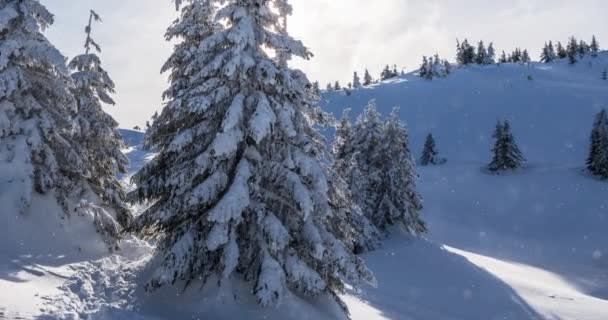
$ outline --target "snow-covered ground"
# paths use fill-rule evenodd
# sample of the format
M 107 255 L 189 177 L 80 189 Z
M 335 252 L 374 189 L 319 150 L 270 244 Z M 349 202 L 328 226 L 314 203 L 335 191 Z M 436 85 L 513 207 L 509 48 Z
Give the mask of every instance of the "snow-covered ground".
M 377 285 L 349 291 L 344 296 L 354 319 L 481 320 L 505 319 L 572 320 L 608 320 L 608 184 L 588 176 L 583 169 L 593 116 L 601 107 L 608 107 L 608 81 L 600 80 L 602 68 L 608 64 L 608 54 L 598 58 L 585 60 L 572 67 L 565 63 L 472 67 L 456 71 L 449 78 L 424 81 L 411 74 L 345 95 L 338 93 L 325 94 L 321 106 L 339 116 L 343 107 L 352 107 L 354 117 L 370 99 L 375 98 L 380 111 L 386 116 L 395 105 L 401 106 L 402 117 L 408 124 L 413 151 L 418 155 L 426 134 L 432 131 L 436 138 L 441 155 L 448 158 L 447 165 L 421 168 L 419 188 L 425 200 L 424 216 L 431 230 L 426 239 L 412 239 L 395 230 L 381 249 L 363 256 L 368 266 L 376 275 Z M 323 301 L 305 301 L 293 296 L 276 309 L 262 310 L 251 301 L 237 301 L 222 288 L 192 286 L 187 290 L 169 288 L 153 294 L 144 293 L 134 285 L 142 282 L 153 247 L 132 237 L 124 242 L 120 254 L 109 256 L 76 248 L 30 253 L 20 250 L 0 251 L 0 319 L 76 319 L 92 314 L 91 319 L 179 320 L 184 319 L 331 319 L 331 313 L 309 307 L 323 305 Z M 496 121 L 505 118 L 511 120 L 516 138 L 529 161 L 525 170 L 505 175 L 488 175 L 482 168 L 490 160 L 491 135 Z M 134 171 L 154 154 L 141 148 L 141 133 L 123 130 Z M 32 226 L 25 230 L 22 238 L 59 231 L 52 226 Z M 235 285 L 234 291 L 246 290 Z

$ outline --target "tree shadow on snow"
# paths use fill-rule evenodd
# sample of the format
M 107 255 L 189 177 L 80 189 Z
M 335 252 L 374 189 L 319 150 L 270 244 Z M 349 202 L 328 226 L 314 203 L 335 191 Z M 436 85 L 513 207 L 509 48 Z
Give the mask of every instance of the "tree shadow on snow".
M 367 265 L 377 278 L 377 287 L 366 286 L 363 290 L 352 294 L 381 312 L 383 316 L 389 319 L 444 320 L 477 320 L 524 320 L 528 319 L 539 320 L 544 319 L 533 309 L 510 287 L 499 279 L 460 256 L 450 253 L 438 245 L 425 240 L 415 240 L 403 235 L 393 235 L 386 242 L 385 246 L 379 250 L 363 255 Z M 364 319 L 354 314 L 353 319 Z

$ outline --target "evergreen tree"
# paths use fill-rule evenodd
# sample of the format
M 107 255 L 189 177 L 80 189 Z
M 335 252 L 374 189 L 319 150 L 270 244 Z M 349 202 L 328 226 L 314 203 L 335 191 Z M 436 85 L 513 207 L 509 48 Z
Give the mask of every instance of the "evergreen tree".
M 493 150 L 493 158 L 488 167 L 490 171 L 495 172 L 509 170 L 514 170 L 522 167 L 525 159 L 515 141 L 515 139 L 511 131 L 510 125 L 508 121 L 504 121 L 503 123 L 498 122 L 493 136 L 496 140 Z
M 489 65 L 490 64 L 494 64 L 495 62 L 495 58 L 496 56 L 494 47 L 492 42 L 491 42 L 488 47 L 487 50 L 487 55 L 485 60 L 484 63 L 485 64 Z
M 381 80 L 386 80 L 394 77 L 394 75 L 390 68 L 389 69 L 389 65 L 386 65 L 382 72 L 381 73 L 381 77 L 380 75 Z
M 499 59 L 499 63 L 507 63 L 508 61 L 507 55 L 506 55 L 505 51 L 502 51 L 501 57 Z
M 148 284 L 148 290 L 182 281 L 187 285 L 193 280 L 205 282 L 215 278 L 222 284 L 228 279 L 241 279 L 252 285 L 252 293 L 262 306 L 276 305 L 290 290 L 305 296 L 329 295 L 340 302 L 337 293 L 344 287 L 343 280 L 370 279 L 370 274 L 348 248 L 354 239 L 341 237 L 341 228 L 351 228 L 340 223 L 348 220 L 343 210 L 334 210 L 342 193 L 319 158 L 326 154 L 323 139 L 313 126 L 326 116 L 308 100 L 305 86 L 309 83 L 304 74 L 288 67 L 287 62 L 292 54 L 306 59 L 312 56 L 304 45 L 289 36 L 284 22 L 291 9 L 286 0 L 186 0 L 176 3 L 182 14 L 167 31 L 167 40 L 181 40 L 163 70 L 171 71 L 170 88 L 164 93 L 168 103 L 146 137 L 146 144 L 159 146 L 159 154 L 133 178 L 138 187 L 132 194 L 135 199 L 154 203 L 136 220 L 137 231 L 158 233 L 161 238 L 157 254 L 161 262 Z M 265 48 L 281 53 L 274 59 Z
M 358 72 L 354 72 L 353 79 L 353 87 L 354 89 L 358 89 L 361 88 L 362 85 L 359 77 L 357 73 Z
M 581 40 L 579 43 L 578 50 L 579 56 L 582 57 L 590 53 L 590 47 L 585 41 Z
M 70 62 L 69 67 L 73 72 L 72 77 L 74 84 L 72 91 L 78 107 L 78 115 L 75 120 L 78 125 L 77 136 L 78 141 L 86 151 L 84 155 L 89 172 L 88 183 L 103 205 L 114 210 L 117 220 L 123 227 L 127 227 L 133 220 L 129 209 L 125 204 L 126 193 L 116 177 L 117 171 L 123 174 L 127 173 L 128 160 L 121 150 L 124 146 L 122 138 L 118 130 L 118 123 L 102 109 L 102 103 L 112 105 L 116 104 L 109 94 L 114 93 L 115 86 L 108 74 L 101 66 L 100 58 L 93 51 L 101 52 L 100 46 L 92 39 L 91 34 L 93 21 L 101 21 L 100 17 L 91 10 L 86 30 L 85 53 L 77 56 Z
M 479 41 L 477 48 L 477 52 L 475 56 L 475 63 L 480 64 L 485 64 L 487 60 L 488 53 L 486 49 L 483 41 Z
M 524 49 L 521 56 L 521 62 L 524 63 L 529 63 L 531 62 L 531 58 L 527 50 L 528 49 Z
M 399 73 L 397 69 L 397 65 L 395 65 L 393 66 L 392 75 L 393 79 L 394 77 L 398 77 L 399 75 Z
M 419 75 L 421 78 L 428 79 L 429 75 L 429 62 L 426 56 L 423 56 L 423 61 L 419 69 Z
M 373 83 L 373 79 L 371 75 L 367 69 L 366 68 L 364 75 L 364 80 L 363 84 L 364 86 L 368 86 Z
M 326 91 L 333 91 L 333 87 L 331 83 L 328 83 L 326 87 Z
M 597 114 L 595 119 L 591 134 L 590 143 L 591 141 L 589 156 L 586 162 L 588 170 L 593 174 L 608 180 L 608 116 L 605 109 L 603 110 Z
M 570 64 L 575 64 L 577 61 L 576 56 L 578 52 L 579 51 L 577 42 L 575 38 L 571 37 L 566 50 L 568 59 Z
M 432 62 L 431 71 L 433 77 L 440 77 L 443 75 L 444 71 L 442 70 L 443 66 L 443 65 L 438 54 L 435 54 Z
M 53 15 L 41 4 L 35 0 L 8 1 L 4 0 L 0 2 L 1 19 L 0 24 L 0 42 L 2 46 L 0 64 L 0 77 L 2 85 L 0 105 L 0 168 L 7 168 L 0 177 L 0 184 L 6 184 L 16 196 L 11 201 L 2 203 L 2 214 L 27 214 L 34 195 L 43 195 L 56 200 L 63 210 L 66 217 L 75 212 L 92 218 L 96 227 L 110 247 L 114 247 L 120 232 L 118 224 L 106 211 L 98 206 L 99 202 L 88 180 L 104 179 L 93 175 L 100 173 L 89 168 L 89 150 L 82 145 L 78 132 L 77 118 L 78 107 L 71 91 L 73 84 L 65 57 L 47 40 L 42 31 L 53 24 Z
M 444 60 L 443 63 L 443 68 L 444 76 L 446 76 L 450 74 L 451 72 L 451 66 L 449 62 L 450 61 Z
M 434 138 L 432 134 L 428 134 L 426 138 L 420 162 L 421 166 L 436 165 L 442 163 L 441 159 L 438 159 L 438 153 L 436 149 L 436 144 Z
M 555 58 L 555 54 L 553 46 L 551 42 L 548 43 L 550 44 L 545 43 L 545 45 L 543 49 L 542 48 L 541 59 L 540 61 L 544 63 L 548 63 L 552 62 Z
M 321 94 L 321 91 L 319 82 L 317 81 L 316 80 L 313 84 L 313 93 L 318 96 L 322 95 Z
M 568 53 L 566 49 L 565 49 L 561 43 L 562 42 L 558 42 L 556 52 L 557 50 L 557 56 L 559 59 L 563 59 L 568 57 Z
M 415 189 L 416 177 L 415 168 L 408 146 L 406 129 L 399 120 L 397 111 L 394 111 L 388 121 L 384 124 L 380 119 L 380 115 L 376 109 L 375 102 L 371 101 L 360 116 L 355 126 L 351 145 L 353 152 L 351 164 L 345 175 L 355 196 L 356 203 L 377 228 L 384 231 L 390 225 L 401 224 L 414 234 L 426 232 L 426 228 L 424 223 L 420 218 L 421 203 L 420 198 Z
M 593 57 L 596 57 L 598 54 L 600 49 L 599 44 L 595 36 L 593 36 L 592 39 L 592 41 L 590 45 L 590 51 Z
M 338 91 L 342 89 L 341 84 L 340 86 L 339 81 L 336 81 L 334 84 L 333 90 L 334 89 L 336 91 Z

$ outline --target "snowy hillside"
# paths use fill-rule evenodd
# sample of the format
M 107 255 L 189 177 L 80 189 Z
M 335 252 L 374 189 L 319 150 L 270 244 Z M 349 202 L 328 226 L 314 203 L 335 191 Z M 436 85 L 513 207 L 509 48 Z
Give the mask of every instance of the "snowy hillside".
M 401 116 L 408 124 L 412 149 L 418 157 L 425 135 L 431 131 L 436 137 L 440 154 L 448 159 L 447 165 L 420 168 L 419 190 L 426 201 L 423 215 L 429 226 L 428 239 L 416 240 L 395 231 L 380 250 L 364 255 L 367 264 L 376 277 L 378 284 L 347 292 L 345 297 L 353 319 L 462 320 L 524 319 L 603 320 L 608 314 L 608 184 L 587 176 L 583 168 L 593 116 L 601 107 L 608 107 L 608 82 L 600 80 L 601 69 L 608 64 L 608 53 L 597 58 L 586 60 L 573 67 L 565 63 L 533 64 L 531 68 L 512 64 L 460 69 L 445 79 L 421 80 L 412 74 L 355 91 L 349 96 L 333 92 L 323 96 L 322 107 L 340 116 L 343 107 L 351 107 L 355 117 L 370 99 L 376 99 L 380 111 L 386 116 L 395 105 L 401 106 Z M 0 318 L 74 319 L 93 314 L 92 319 L 113 319 L 172 320 L 204 318 L 221 319 L 331 319 L 331 309 L 325 313 L 309 308 L 310 304 L 323 305 L 323 301 L 306 301 L 292 296 L 276 309 L 262 309 L 251 301 L 237 301 L 213 286 L 202 291 L 195 285 L 185 292 L 171 288 L 149 295 L 133 286 L 145 282 L 145 265 L 153 249 L 151 245 L 132 238 L 124 242 L 121 253 L 103 258 L 82 253 L 56 253 L 0 252 Z M 504 118 L 511 120 L 516 138 L 529 162 L 524 170 L 512 174 L 496 176 L 486 174 L 482 169 L 490 161 L 491 135 L 496 121 Z M 141 148 L 142 133 L 122 129 L 131 164 L 129 176 L 155 155 Z M 16 224 L 8 221 L 2 225 L 9 229 Z

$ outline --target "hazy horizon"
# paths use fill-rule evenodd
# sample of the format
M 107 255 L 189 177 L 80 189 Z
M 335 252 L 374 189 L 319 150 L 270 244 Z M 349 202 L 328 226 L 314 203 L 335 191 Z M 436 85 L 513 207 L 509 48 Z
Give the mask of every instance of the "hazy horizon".
M 481 0 L 469 0 L 466 4 L 437 0 L 384 0 L 381 5 L 374 1 L 354 0 L 293 0 L 294 14 L 288 22 L 291 34 L 305 43 L 316 56 L 310 61 L 294 61 L 293 66 L 303 69 L 312 81 L 316 80 L 324 84 L 338 80 L 344 85 L 351 80 L 353 71 L 361 72 L 367 67 L 376 78 L 385 64 L 395 64 L 409 72 L 417 68 L 423 55 L 438 53 L 453 62 L 456 39 L 468 38 L 473 43 L 483 39 L 486 43 L 493 41 L 498 53 L 502 50 L 509 51 L 516 47 L 527 48 L 535 61 L 545 40 L 564 41 L 571 35 L 589 41 L 594 33 L 602 44 L 608 45 L 608 18 L 602 16 L 608 11 L 608 2 L 597 0 L 586 0 L 577 2 L 538 0 L 534 1 L 516 0 L 489 4 Z M 84 39 L 84 26 L 88 18 L 88 10 L 94 8 L 102 17 L 105 23 L 95 25 L 93 35 L 103 48 L 101 56 L 103 64 L 117 84 L 116 107 L 106 108 L 124 127 L 141 126 L 156 111 L 162 108 L 161 94 L 167 86 L 165 76 L 160 74 L 160 67 L 171 52 L 171 45 L 164 40 L 164 31 L 177 16 L 173 2 L 168 0 L 107 0 L 102 3 L 94 0 L 41 0 L 56 17 L 55 24 L 46 33 L 52 42 L 65 54 L 70 57 L 81 52 Z

